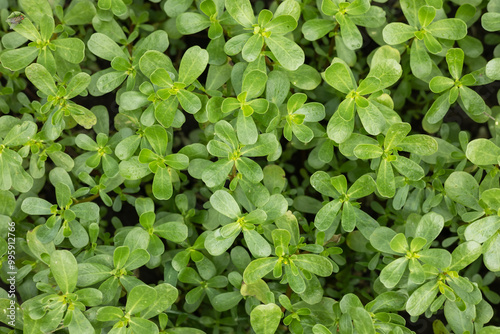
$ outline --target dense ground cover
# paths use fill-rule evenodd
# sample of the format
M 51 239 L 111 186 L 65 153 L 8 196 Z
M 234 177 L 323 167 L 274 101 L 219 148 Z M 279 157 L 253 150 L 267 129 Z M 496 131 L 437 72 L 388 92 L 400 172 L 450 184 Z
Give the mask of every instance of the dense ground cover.
M 106 0 L 92 1 L 0 0 L 0 234 L 1 278 L 6 287 L 0 289 L 0 331 L 4 333 L 276 333 L 470 333 L 500 333 L 499 286 L 500 258 L 500 33 L 500 0 L 309 1 L 187 0 L 140 1 Z

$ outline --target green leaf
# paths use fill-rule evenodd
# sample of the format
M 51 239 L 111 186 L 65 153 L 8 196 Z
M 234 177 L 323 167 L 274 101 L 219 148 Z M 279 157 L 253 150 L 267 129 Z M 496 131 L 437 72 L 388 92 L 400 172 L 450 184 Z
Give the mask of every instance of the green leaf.
M 42 15 L 40 20 L 39 22 L 39 26 L 41 38 L 43 40 L 50 40 L 54 31 L 54 27 L 55 27 L 54 21 L 52 17 L 52 15 Z
M 99 91 L 103 93 L 108 93 L 120 86 L 127 77 L 127 76 L 126 72 L 121 72 L 113 71 L 103 75 L 98 79 L 96 84 Z
M 275 265 L 278 260 L 275 256 L 270 258 L 265 258 L 257 259 L 251 262 L 245 269 L 243 274 L 243 278 L 246 283 L 250 284 L 255 282 L 267 274 L 272 271 Z
M 137 317 L 133 317 L 132 319 L 131 317 L 129 324 L 130 330 L 134 333 L 148 333 L 155 334 L 159 333 L 159 331 L 157 325 L 153 322 L 152 321 Z
M 8 69 L 12 71 L 18 71 L 26 67 L 36 59 L 39 53 L 39 49 L 33 46 L 29 46 L 13 50 L 5 50 L 0 56 L 0 60 L 3 66 Z
M 97 56 L 101 58 L 106 60 L 111 61 L 116 57 L 120 57 L 128 59 L 127 55 L 121 49 L 112 39 L 105 35 L 100 33 L 94 33 L 92 35 L 87 43 L 89 50 Z
M 398 253 L 402 253 L 405 254 L 409 250 L 409 246 L 405 236 L 403 233 L 399 233 L 391 239 L 390 244 L 391 249 Z
M 71 80 L 68 84 L 66 88 L 66 93 L 65 98 L 70 99 L 79 95 L 87 88 L 90 83 L 91 79 L 90 75 L 87 74 L 87 73 L 81 72 L 73 76 Z
M 465 86 L 461 86 L 459 89 L 460 94 L 460 98 L 463 104 L 463 107 L 465 111 L 473 116 L 479 115 L 483 116 L 486 111 L 486 105 L 483 98 L 477 93 L 473 90 Z
M 499 17 L 500 19 L 500 13 L 496 12 L 489 12 L 482 15 L 481 20 L 482 25 L 485 30 L 488 31 L 492 32 L 500 30 Z
M 286 69 L 290 71 L 294 71 L 304 64 L 305 59 L 305 55 L 301 47 L 291 40 L 287 38 L 280 35 L 271 35 L 270 37 L 266 37 L 265 40 L 266 44 L 269 48 L 280 64 Z
M 131 271 L 143 266 L 150 260 L 150 256 L 148 252 L 144 249 L 138 248 L 132 251 L 126 262 L 124 266 L 124 268 Z
M 167 14 L 167 15 L 171 17 L 175 17 L 184 12 L 191 6 L 192 2 L 192 0 L 167 0 L 164 4 L 163 9 Z
M 267 133 L 265 134 L 261 134 L 258 138 L 256 143 L 249 145 L 245 145 L 240 151 L 243 156 L 250 157 L 254 157 L 265 156 L 274 153 L 278 148 L 279 144 L 274 134 Z
M 495 234 L 500 228 L 500 216 L 489 216 L 478 220 L 467 226 L 464 232 L 464 235 L 467 241 L 471 240 L 479 243 L 483 243 Z
M 103 281 L 111 276 L 112 269 L 106 266 L 101 264 L 91 263 L 79 263 L 78 266 L 78 275 L 77 286 L 82 287 L 89 286 Z
M 113 253 L 113 263 L 115 267 L 115 268 L 120 269 L 124 267 L 128 259 L 130 254 L 130 250 L 128 246 L 120 246 L 116 248 L 115 249 Z
M 275 34 L 285 34 L 294 30 L 297 26 L 297 22 L 295 18 L 289 15 L 284 14 L 282 15 L 277 16 L 266 25 L 266 29 L 270 31 Z
M 71 210 L 75 213 L 78 218 L 81 218 L 88 221 L 95 221 L 99 219 L 99 207 L 96 203 L 88 202 L 83 202 L 81 203 L 75 204 L 71 206 Z
M 443 19 L 435 22 L 426 27 L 426 30 L 434 36 L 434 37 L 451 40 L 459 40 L 463 38 L 467 35 L 467 26 L 463 20 L 457 19 L 452 18 L 450 19 Z
M 85 46 L 82 40 L 75 38 L 60 38 L 53 41 L 52 40 L 52 44 L 56 46 L 55 54 L 59 56 L 70 63 L 74 64 L 78 64 L 84 60 L 85 54 Z
M 76 286 L 78 277 L 78 269 L 77 262 L 75 258 L 72 253 L 66 250 L 55 250 L 50 256 L 50 265 L 52 274 L 62 292 L 65 294 L 73 292 Z
M 433 61 L 432 61 L 424 46 L 423 46 L 421 41 L 415 39 L 411 45 L 410 62 L 411 71 L 416 77 L 421 79 L 425 78 L 431 74 Z
M 447 250 L 443 249 L 429 249 L 423 250 L 418 252 L 419 260 L 425 263 L 433 266 L 439 269 L 443 269 L 447 268 L 451 265 L 452 261 L 452 256 Z
M 240 233 L 236 233 L 229 237 L 224 238 L 221 234 L 219 229 L 213 232 L 208 234 L 204 244 L 206 249 L 211 255 L 216 256 L 223 254 L 226 250 L 230 248 L 236 238 Z
M 296 276 L 292 273 L 290 265 L 286 265 L 288 266 L 285 266 L 285 275 L 291 289 L 296 293 L 301 294 L 305 292 L 306 287 L 304 279 L 300 273 L 300 271 Z
M 477 182 L 472 175 L 462 171 L 455 171 L 449 176 L 445 182 L 444 186 L 447 196 L 454 201 L 470 208 L 480 211 L 483 209 L 478 205 L 479 191 L 479 187 Z
M 454 333 L 474 333 L 474 323 L 469 319 L 473 319 L 476 315 L 476 311 L 474 307 L 468 307 L 464 310 L 460 310 L 456 303 L 449 300 L 447 300 L 444 306 L 444 313 L 446 318 L 450 325 L 450 326 Z
M 500 80 L 500 58 L 495 58 L 491 60 L 486 64 L 485 72 L 486 76 L 493 80 Z
M 348 49 L 352 50 L 356 50 L 362 47 L 363 41 L 362 35 L 357 27 L 348 15 L 343 15 L 339 12 L 339 13 L 335 14 L 335 17 L 340 26 L 341 35 L 344 43 Z
M 157 69 L 162 68 L 173 75 L 177 73 L 175 69 L 172 64 L 171 60 L 164 54 L 158 51 L 154 50 L 149 50 L 144 53 L 140 59 L 139 64 L 140 69 L 142 73 L 148 77 L 151 77 L 152 73 Z
M 298 67 L 295 71 L 288 71 L 287 73 L 290 83 L 299 88 L 307 90 L 312 90 L 316 88 L 321 82 L 321 76 L 315 68 L 310 66 L 306 64 L 304 64 Z
M 64 16 L 63 21 L 68 25 L 80 25 L 91 24 L 92 20 L 96 13 L 96 10 L 93 3 L 89 1 L 81 1 L 83 2 L 74 3 L 69 7 Z
M 198 13 L 190 12 L 185 12 L 176 17 L 176 26 L 178 30 L 181 34 L 186 35 L 194 34 L 203 30 L 209 27 L 211 23 L 209 18 L 206 16 Z
M 229 310 L 237 306 L 240 301 L 243 297 L 239 291 L 231 291 L 233 292 L 228 292 L 222 293 L 214 297 L 211 302 L 215 310 L 222 312 Z
M 268 76 L 265 73 L 259 70 L 252 70 L 244 75 L 243 80 L 242 87 L 242 91 L 247 93 L 247 100 L 255 98 L 262 94 L 264 90 Z M 262 47 L 261 45 L 259 52 Z
M 324 277 L 327 277 L 331 275 L 333 271 L 333 267 L 330 261 L 325 257 L 319 255 L 313 254 L 300 254 L 291 261 L 300 268 L 308 271 L 313 274 Z
M 17 33 L 21 35 L 27 39 L 32 41 L 36 41 L 41 40 L 40 34 L 29 18 L 24 17 L 21 24 L 16 24 L 13 28 Z M 52 11 L 49 7 L 48 11 L 44 13 L 39 9 L 47 9 L 46 2 L 45 6 L 41 6 L 35 10 L 30 9 L 34 15 L 34 19 L 39 22 L 44 14 L 50 16 Z
M 498 188 L 494 188 L 483 191 L 482 194 L 481 192 L 480 198 L 489 208 L 496 211 L 500 210 L 500 189 Z
M 384 116 L 379 109 L 375 104 L 368 100 L 368 106 L 362 107 L 358 106 L 357 112 L 363 126 L 368 133 L 375 136 L 382 132 L 386 126 L 386 121 Z
M 355 106 L 354 99 L 348 98 L 341 102 L 336 112 L 336 114 L 338 114 L 340 118 L 346 121 L 351 121 L 354 119 L 355 111 Z
M 208 63 L 208 52 L 198 46 L 194 46 L 186 50 L 181 60 L 179 71 L 179 81 L 187 85 L 189 85 L 195 81 L 205 70 Z
M 448 111 L 451 105 L 450 100 L 450 91 L 446 91 L 446 92 L 438 97 L 433 103 L 427 112 L 425 118 L 430 124 L 434 124 L 440 122 L 444 117 Z
M 426 156 L 434 154 L 438 151 L 438 145 L 437 141 L 433 138 L 429 136 L 425 135 L 411 135 L 404 138 L 398 145 L 404 151 L 410 152 L 422 156 Z
M 259 56 L 264 45 L 264 38 L 259 34 L 254 34 L 247 40 L 242 49 L 242 58 L 248 62 L 252 62 L 256 60 Z
M 395 184 L 394 173 L 390 162 L 385 159 L 382 159 L 379 168 L 377 172 L 377 177 L 376 182 L 378 190 L 382 196 L 390 198 L 395 195 Z
M 396 234 L 393 230 L 384 226 L 376 228 L 370 236 L 370 242 L 374 248 L 384 253 L 395 254 L 395 253 L 390 246 L 390 242 Z
M 422 6 L 418 11 L 418 19 L 421 26 L 422 27 L 427 27 L 434 19 L 436 15 L 436 11 L 434 7 L 428 6 Z
M 484 249 L 483 260 L 485 265 L 487 269 L 493 272 L 497 272 L 500 271 L 500 234 L 497 233 L 485 244 Z
M 160 87 L 166 87 L 170 88 L 173 86 L 173 82 L 169 74 L 166 69 L 162 68 L 158 68 L 151 73 L 150 78 L 152 83 Z
M 242 157 L 237 159 L 235 163 L 236 167 L 240 173 L 252 183 L 256 183 L 260 182 L 263 178 L 263 173 L 261 167 L 254 161 L 246 157 Z
M 177 94 L 177 98 L 178 98 L 180 104 L 185 111 L 191 114 L 195 114 L 197 112 L 201 109 L 202 105 L 201 101 L 198 96 L 193 93 L 186 90 L 179 90 Z
M 208 143 L 207 148 L 208 152 L 212 155 L 218 157 L 227 157 L 232 153 L 232 149 L 225 143 L 217 140 L 212 140 Z
M 80 134 L 76 136 L 75 140 L 75 144 L 80 148 L 89 151 L 96 151 L 99 149 L 99 145 L 91 138 L 88 135 L 84 134 Z
M 313 132 L 310 128 L 303 124 L 298 124 L 292 123 L 292 131 L 299 141 L 306 143 L 310 142 L 314 137 L 314 133 Z
M 378 295 L 374 300 L 370 302 L 366 305 L 366 309 L 371 312 L 385 312 L 403 310 L 407 299 L 405 295 L 402 293 L 394 291 L 388 291 Z
M 334 29 L 336 22 L 332 20 L 318 19 L 311 19 L 304 22 L 302 27 L 302 31 L 304 38 L 310 41 L 314 41 L 320 39 Z
M 406 304 L 406 309 L 409 314 L 413 316 L 418 316 L 425 312 L 431 304 L 435 298 L 438 292 L 438 286 L 435 280 L 428 282 L 421 286 L 415 291 L 411 295 Z
M 370 175 L 366 174 L 358 178 L 352 185 L 347 192 L 347 196 L 351 199 L 356 199 L 361 198 L 367 196 L 372 193 L 376 189 L 376 185 L 373 179 Z
M 241 52 L 245 44 L 253 34 L 245 33 L 233 37 L 226 42 L 224 46 L 224 52 L 228 55 L 233 56 Z
M 234 165 L 234 161 L 226 159 L 219 159 L 218 161 L 212 164 L 207 168 L 205 170 L 202 174 L 202 180 L 208 187 L 212 188 L 222 184 L 225 181 Z
M 64 208 L 70 205 L 71 201 L 71 191 L 69 187 L 66 184 L 62 183 L 57 183 L 55 186 L 57 203 L 60 208 Z
M 410 124 L 406 123 L 398 123 L 394 124 L 389 128 L 385 137 L 384 144 L 384 149 L 389 150 L 397 146 L 407 135 L 410 132 L 411 128 Z
M 157 298 L 157 294 L 155 289 L 146 285 L 135 286 L 128 294 L 125 310 L 128 314 L 135 314 L 140 312 L 145 309 Z
M 161 298 L 156 298 L 152 304 L 146 309 L 141 312 L 141 318 L 148 319 L 162 312 L 167 309 L 177 300 L 179 293 L 177 289 L 173 286 L 167 283 L 163 283 L 155 286 L 154 288 L 157 292 L 157 296 L 161 296 Z
M 347 181 L 344 175 L 340 175 L 338 176 L 332 177 L 330 181 L 333 186 L 337 192 L 338 192 L 341 194 L 345 194 L 347 191 Z
M 251 3 L 247 0 L 227 0 L 225 4 L 226 9 L 229 14 L 242 26 L 248 28 L 252 26 L 256 22 Z
M 159 167 L 154 176 L 152 188 L 154 196 L 158 199 L 163 200 L 168 200 L 172 195 L 173 191 L 171 178 L 169 168 L 165 168 Z
M 256 143 L 258 136 L 258 130 L 256 126 L 255 122 L 251 115 L 246 117 L 241 109 L 238 113 L 236 125 L 237 133 L 239 142 L 245 145 L 250 145 Z
M 389 263 L 381 272 L 380 275 L 380 281 L 389 289 L 394 287 L 398 284 L 406 269 L 408 265 L 408 259 L 405 257 L 401 257 Z
M 473 262 L 480 256 L 482 252 L 482 248 L 480 244 L 474 241 L 468 241 L 463 243 L 456 247 L 452 254 L 452 262 L 450 267 L 448 268 L 449 270 L 458 271 L 465 268 Z
M 166 154 L 168 139 L 167 133 L 164 127 L 157 125 L 153 125 L 145 129 L 144 133 L 152 147 L 155 153 L 163 157 Z
M 30 121 L 24 121 L 23 123 L 13 126 L 4 138 L 3 145 L 7 146 L 12 147 L 25 144 L 36 135 L 37 127 L 35 123 Z
M 489 140 L 481 138 L 479 139 L 475 139 L 468 143 L 466 151 L 466 155 L 469 160 L 473 163 L 477 165 L 494 165 L 498 164 L 498 158 L 500 155 L 500 147 L 499 147 Z
M 370 334 L 374 334 L 376 333 L 373 321 L 371 316 L 370 313 L 363 308 L 361 307 L 356 307 L 356 308 L 351 309 L 354 326 L 358 332 L 363 333 Z
M 436 76 L 431 79 L 429 83 L 429 87 L 433 93 L 441 93 L 444 91 L 449 89 L 454 86 L 455 82 L 451 79 L 446 77 L 438 76 Z
M 446 59 L 451 76 L 456 80 L 459 80 L 461 76 L 464 58 L 464 53 L 462 49 L 457 48 L 453 48 L 448 50 L 446 55 Z
M 47 95 L 57 96 L 57 90 L 54 79 L 47 69 L 43 66 L 39 64 L 32 64 L 27 67 L 25 71 L 26 75 L 31 82 L 42 92 Z
M 351 78 L 351 72 L 349 68 L 345 63 L 341 62 L 335 62 L 335 58 L 334 61 L 326 70 L 324 75 L 325 77 L 325 81 L 331 86 L 343 93 L 346 94 L 355 89 L 355 84 Z
M 383 30 L 383 38 L 386 43 L 390 45 L 394 45 L 403 43 L 410 39 L 414 37 L 417 30 L 415 27 L 402 23 L 397 22 L 393 22 L 388 24 Z
M 119 169 L 120 175 L 129 180 L 138 180 L 152 172 L 149 169 L 147 164 L 144 164 L 140 162 L 137 156 L 121 162 L 119 165 Z
M 372 69 L 369 76 L 360 82 L 359 86 L 356 90 L 358 94 L 362 95 L 366 95 L 371 94 L 381 89 L 382 83 L 379 77 L 383 79 L 385 74 L 383 67 L 379 65 Z M 372 73 L 376 71 L 378 73 Z
M 217 190 L 210 198 L 210 203 L 215 210 L 228 217 L 235 220 L 238 219 L 241 214 L 241 211 L 236 201 L 227 191 L 221 190 Z
M 330 202 L 321 208 L 316 214 L 314 224 L 317 229 L 321 231 L 326 231 L 332 224 L 342 205 L 342 204 L 339 200 L 335 200 Z
M 51 212 L 51 208 L 52 204 L 49 202 L 41 198 L 33 197 L 29 197 L 23 200 L 21 207 L 21 210 L 27 214 L 32 215 L 48 215 L 52 214 Z
M 421 218 L 415 231 L 415 237 L 423 238 L 427 241 L 423 248 L 428 248 L 434 240 L 438 237 L 442 230 L 444 226 L 444 218 L 439 214 L 433 212 L 429 212 Z
M 355 147 L 353 153 L 354 151 L 355 156 L 360 159 L 374 159 L 382 156 L 383 152 L 382 148 L 379 147 L 381 146 L 370 144 L 360 144 Z
M 123 317 L 123 312 L 120 308 L 112 306 L 106 306 L 99 308 L 96 313 L 96 316 L 97 320 L 102 321 L 116 321 Z
M 319 324 L 317 324 L 312 327 L 312 332 L 315 334 L 332 334 L 330 330 L 328 330 L 328 328 L 323 325 Z
M 244 238 L 250 251 L 255 258 L 261 258 L 269 256 L 271 253 L 271 248 L 269 244 L 257 231 L 253 230 L 243 230 Z
M 339 112 L 335 112 L 330 119 L 327 126 L 327 130 L 328 138 L 338 143 L 342 143 L 346 141 L 351 135 L 353 131 L 354 127 L 354 117 L 350 120 L 345 120 L 341 117 Z M 347 99 L 343 101 L 348 101 L 346 107 L 354 111 L 354 99 Z
M 168 222 L 166 223 L 160 224 L 154 227 L 154 232 L 159 236 L 163 238 L 174 242 L 179 243 L 185 240 L 188 236 L 188 229 L 186 225 L 180 222 Z
M 364 14 L 368 12 L 370 8 L 370 2 L 366 0 L 355 0 L 346 8 L 346 12 L 350 15 L 356 16 Z
M 429 52 L 433 54 L 437 54 L 444 50 L 443 49 L 443 48 L 436 38 L 430 34 L 424 34 L 424 42 L 425 46 Z
M 252 310 L 250 314 L 250 323 L 252 327 L 256 334 L 270 334 L 275 333 L 279 325 L 281 320 L 282 314 L 280 307 L 273 303 L 263 305 L 259 305 Z
M 82 126 L 87 129 L 89 129 L 97 123 L 97 119 L 95 114 L 86 108 L 80 105 L 71 103 L 67 105 L 67 110 L 70 111 L 71 115 L 76 122 Z
M 90 332 L 94 330 L 94 329 L 91 323 L 79 309 L 73 309 L 72 314 L 71 321 L 68 326 L 70 333 L 81 333 Z
M 421 166 L 413 161 L 405 157 L 401 156 L 397 156 L 397 159 L 391 162 L 393 167 L 401 174 L 405 176 L 412 181 L 417 181 L 421 179 L 425 176 L 425 172 Z

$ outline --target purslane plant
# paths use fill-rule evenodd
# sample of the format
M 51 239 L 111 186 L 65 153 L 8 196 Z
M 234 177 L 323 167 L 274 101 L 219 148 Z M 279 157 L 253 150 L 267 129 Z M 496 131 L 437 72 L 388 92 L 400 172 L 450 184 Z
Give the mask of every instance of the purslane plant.
M 0 2 L 0 235 L 0 279 L 9 287 L 0 289 L 0 333 L 190 333 L 324 333 L 412 334 L 423 325 L 435 333 L 500 334 L 500 256 L 500 25 L 500 0 L 417 0 L 381 1 L 359 0 L 291 0 L 260 2 L 245 0 L 98 0 L 16 0 Z

